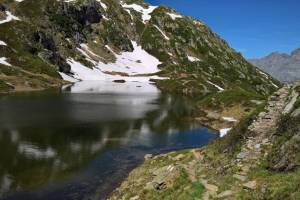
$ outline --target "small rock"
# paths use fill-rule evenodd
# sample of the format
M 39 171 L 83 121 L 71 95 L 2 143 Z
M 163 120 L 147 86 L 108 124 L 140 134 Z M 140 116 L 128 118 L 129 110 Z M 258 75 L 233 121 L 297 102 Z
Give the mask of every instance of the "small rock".
M 154 188 L 153 183 L 152 182 L 148 182 L 145 186 L 144 189 L 147 190 L 153 190 Z
M 178 161 L 182 160 L 185 156 L 182 154 L 180 154 L 176 156 L 173 160 Z
M 196 150 L 192 150 L 193 155 L 195 156 L 197 160 L 203 160 L 204 159 L 204 155 L 200 152 Z
M 225 198 L 233 195 L 233 192 L 231 190 L 227 190 L 223 192 L 218 195 L 217 194 L 217 198 Z
M 148 160 L 154 157 L 153 156 L 152 154 L 146 154 L 144 157 L 145 160 Z
M 262 142 L 262 144 L 269 144 L 269 140 L 267 139 L 263 139 Z
M 256 144 L 255 147 L 256 149 L 260 149 L 261 144 L 260 146 L 260 144 Z
M 245 189 L 249 189 L 252 190 L 256 189 L 257 185 L 256 181 L 250 181 L 248 182 L 243 184 L 243 186 Z
M 123 80 L 115 80 L 112 82 L 119 83 L 125 83 L 127 81 Z
M 247 177 L 239 174 L 234 174 L 233 177 L 243 182 L 246 181 L 247 178 L 245 178 Z
M 240 152 L 237 156 L 238 159 L 244 159 L 247 155 L 247 153 L 245 152 Z
M 154 181 L 153 186 L 156 190 L 161 190 L 166 188 L 166 183 L 164 182 L 159 183 L 155 182 Z
M 133 196 L 135 197 L 131 197 L 130 200 L 139 200 L 141 198 L 138 196 Z
M 207 180 L 202 179 L 201 182 L 206 189 L 207 190 L 214 193 L 217 192 L 218 188 L 218 186 L 211 184 L 209 184 Z
M 249 172 L 250 168 L 247 166 L 242 166 L 241 169 L 242 172 L 246 174 L 247 173 Z

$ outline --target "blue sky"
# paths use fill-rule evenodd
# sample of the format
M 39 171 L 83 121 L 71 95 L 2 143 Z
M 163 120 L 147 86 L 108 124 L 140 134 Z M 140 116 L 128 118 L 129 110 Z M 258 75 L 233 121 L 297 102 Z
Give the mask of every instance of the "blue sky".
M 300 48 L 300 0 L 145 0 L 154 5 L 160 4 L 164 4 L 174 8 L 184 15 L 188 15 L 203 21 L 230 44 L 234 48 L 242 53 L 246 58 L 255 58 L 264 56 L 274 51 L 277 51 L 289 53 L 296 48 Z

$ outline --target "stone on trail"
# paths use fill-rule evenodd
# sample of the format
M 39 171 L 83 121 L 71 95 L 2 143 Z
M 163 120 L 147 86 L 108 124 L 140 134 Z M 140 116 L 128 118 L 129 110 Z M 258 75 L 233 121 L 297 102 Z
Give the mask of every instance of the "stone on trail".
M 243 187 L 246 189 L 248 189 L 252 190 L 256 189 L 257 185 L 257 182 L 255 181 L 250 181 L 248 182 L 243 184 Z
M 207 180 L 202 179 L 201 182 L 207 191 L 208 190 L 210 192 L 214 193 L 218 191 L 218 186 L 211 184 L 209 184 Z
M 243 158 L 247 157 L 248 153 L 247 155 L 247 152 L 241 152 L 237 155 L 237 159 L 245 159 Z
M 217 194 L 217 198 L 223 199 L 224 198 L 229 197 L 233 195 L 233 192 L 231 190 L 227 190 L 223 192 L 218 195 Z
M 133 196 L 135 197 L 131 197 L 130 200 L 139 200 L 141 198 L 138 196 Z
M 176 156 L 173 160 L 178 161 L 182 160 L 185 156 L 182 154 L 180 154 Z
M 239 174 L 234 174 L 233 177 L 243 182 L 246 181 L 247 177 Z
M 153 156 L 152 154 L 146 154 L 144 157 L 145 160 L 148 160 L 154 157 Z

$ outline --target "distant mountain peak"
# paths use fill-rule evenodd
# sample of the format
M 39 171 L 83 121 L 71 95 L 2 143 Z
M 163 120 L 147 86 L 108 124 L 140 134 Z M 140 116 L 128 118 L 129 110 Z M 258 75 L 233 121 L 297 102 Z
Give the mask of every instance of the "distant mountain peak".
M 294 50 L 291 54 L 292 57 L 298 60 L 300 60 L 300 48 L 298 48 Z
M 260 59 L 253 59 L 249 60 L 250 62 L 258 67 L 264 71 L 267 72 L 279 80 L 285 82 L 289 82 L 297 80 L 300 80 L 300 48 L 296 48 L 289 56 L 289 54 L 283 53 L 277 51 L 272 53 L 267 56 Z

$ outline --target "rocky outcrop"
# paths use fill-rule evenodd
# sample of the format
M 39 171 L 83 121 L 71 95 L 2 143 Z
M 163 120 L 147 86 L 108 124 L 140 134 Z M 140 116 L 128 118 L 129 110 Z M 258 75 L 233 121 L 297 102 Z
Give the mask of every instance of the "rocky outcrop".
M 48 8 L 47 13 L 50 19 L 54 24 L 56 28 L 65 33 L 67 37 L 71 37 L 75 39 L 78 43 L 82 43 L 86 42 L 86 36 L 85 32 L 91 32 L 91 24 L 98 23 L 102 20 L 102 16 L 100 11 L 101 7 L 100 3 L 95 0 L 88 0 L 80 4 L 75 4 L 64 2 L 60 2 L 55 11 L 53 8 Z
M 101 6 L 98 1 L 89 0 L 91 1 L 86 1 L 82 4 L 80 4 L 77 6 L 73 4 L 65 3 L 63 3 L 62 8 L 62 10 L 57 13 L 61 12 L 62 16 L 75 21 L 79 23 L 79 24 L 83 26 L 87 26 L 94 23 L 99 23 L 102 18 L 101 11 L 100 13 Z
M 297 153 L 298 152 L 300 151 L 300 132 L 299 132 L 292 137 L 292 138 L 287 141 L 281 146 L 280 150 L 277 155 L 277 157 L 273 162 L 272 169 L 278 171 L 290 171 L 294 169 L 298 166 L 299 166 L 299 159 Z

